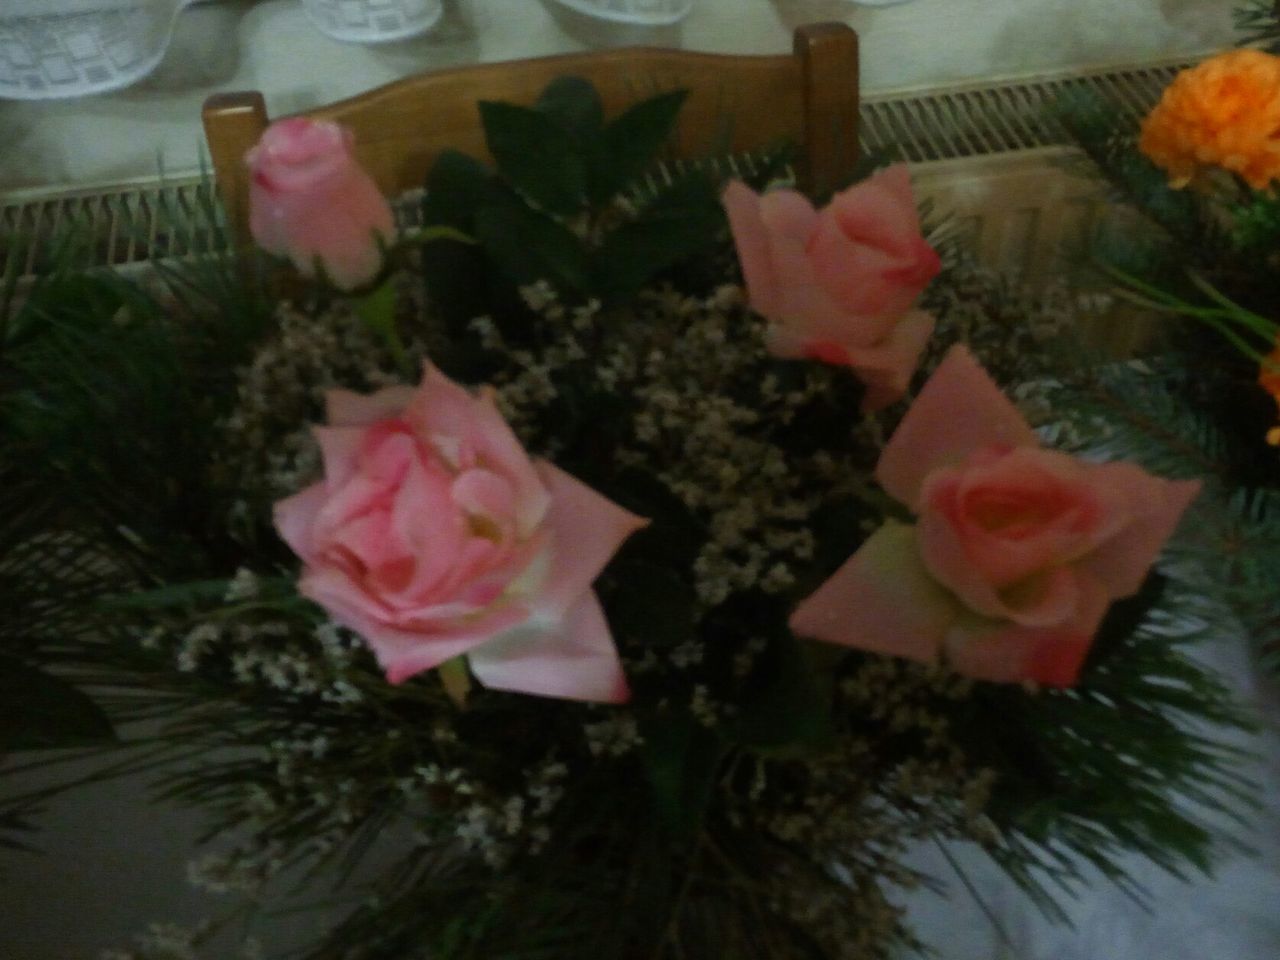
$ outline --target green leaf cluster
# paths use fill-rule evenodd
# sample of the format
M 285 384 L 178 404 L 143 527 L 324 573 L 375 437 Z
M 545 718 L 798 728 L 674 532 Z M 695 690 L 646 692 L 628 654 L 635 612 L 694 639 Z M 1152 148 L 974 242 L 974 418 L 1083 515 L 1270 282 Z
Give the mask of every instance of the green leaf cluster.
M 485 101 L 479 106 L 486 143 L 497 169 L 455 151 L 443 152 L 427 177 L 423 209 L 425 224 L 451 226 L 477 238 L 476 248 L 444 240 L 428 245 L 424 269 L 429 292 L 458 335 L 473 316 L 508 316 L 517 302 L 511 287 L 549 281 L 569 300 L 595 298 L 607 304 L 627 300 L 658 273 L 709 245 L 724 225 L 714 179 L 692 170 L 646 193 L 637 189 L 638 180 L 653 167 L 674 127 L 687 92 L 678 90 L 657 95 L 606 121 L 598 91 L 583 78 L 568 76 L 553 81 L 532 107 Z

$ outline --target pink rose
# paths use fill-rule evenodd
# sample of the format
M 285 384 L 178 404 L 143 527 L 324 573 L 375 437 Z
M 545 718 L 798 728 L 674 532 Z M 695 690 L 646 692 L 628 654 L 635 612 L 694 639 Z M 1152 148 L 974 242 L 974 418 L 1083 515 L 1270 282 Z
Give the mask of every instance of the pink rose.
M 246 158 L 251 170 L 250 227 L 254 239 L 268 253 L 288 257 L 304 276 L 315 277 L 317 260 L 330 281 L 340 290 L 351 290 L 372 282 L 383 268 L 384 249 L 394 239 L 395 227 L 392 211 L 369 174 L 360 167 L 353 156 L 351 133 L 331 122 L 292 117 L 272 124 Z
M 867 386 L 863 411 L 879 409 L 902 396 L 934 327 L 933 317 L 911 307 L 940 267 L 938 256 L 922 237 L 907 168 L 899 163 L 840 193 L 819 213 L 800 192 L 779 189 L 760 196 L 738 181 L 728 185 L 723 199 L 745 278 L 751 307 L 770 321 L 769 350 L 779 357 L 812 359 L 852 367 Z
M 531 461 L 486 391 L 476 397 L 429 367 L 419 388 L 392 387 L 367 396 L 334 390 L 327 399 L 329 426 L 314 428 L 323 458 L 324 480 L 275 505 L 276 529 L 305 565 L 298 589 L 367 641 L 393 684 L 465 653 L 477 678 L 488 687 L 570 699 L 622 703 L 629 693 L 605 617 L 591 585 L 625 539 L 646 523 L 546 461 Z
M 965 348 L 954 347 L 925 386 L 883 452 L 875 475 L 885 490 L 919 515 L 915 526 L 889 522 L 792 614 L 794 632 L 834 643 L 931 662 L 943 654 L 954 669 L 975 678 L 998 681 L 1035 680 L 1051 686 L 1072 686 L 1110 603 L 1137 592 L 1161 548 L 1200 489 L 1199 481 L 1171 481 L 1155 477 L 1128 463 L 1090 463 L 1039 446 L 1035 434 Z

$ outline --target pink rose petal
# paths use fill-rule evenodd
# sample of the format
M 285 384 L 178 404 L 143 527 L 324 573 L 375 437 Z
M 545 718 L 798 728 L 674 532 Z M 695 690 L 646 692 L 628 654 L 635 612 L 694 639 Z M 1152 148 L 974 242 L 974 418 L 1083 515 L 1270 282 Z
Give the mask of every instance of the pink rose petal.
M 391 208 L 368 173 L 355 162 L 350 134 L 330 122 L 291 118 L 272 124 L 245 158 L 250 168 L 250 230 L 257 242 L 270 253 L 288 257 L 303 275 L 315 276 L 318 262 L 329 280 L 341 290 L 352 290 L 372 282 L 383 268 L 383 246 L 391 244 L 396 231 Z
M 933 326 L 920 315 L 907 312 L 939 267 L 937 256 L 919 234 L 919 225 L 906 168 L 900 165 L 881 172 L 834 198 L 828 209 L 816 212 L 808 200 L 794 190 L 772 190 L 761 197 L 740 183 L 731 183 L 724 193 L 724 203 L 743 271 L 751 307 L 769 321 L 766 344 L 769 353 L 784 358 L 806 358 L 851 367 L 869 384 L 863 410 L 876 410 L 901 396 Z
M 1074 685 L 1109 603 L 1106 589 L 1094 580 L 1081 580 L 1082 589 L 1077 613 L 1068 621 L 1052 627 L 1024 627 L 1004 621 L 981 619 L 970 614 L 960 618 L 947 636 L 945 646 L 948 663 L 959 673 L 977 679 L 995 682 L 1015 682 L 1033 680 L 1048 686 L 1065 687 Z
M 1177 528 L 1183 514 L 1201 492 L 1201 481 L 1172 481 L 1150 476 L 1129 464 L 1106 464 L 1097 469 L 1106 471 L 1106 481 L 1125 486 L 1135 499 L 1135 517 L 1129 525 L 1082 561 L 1082 566 L 1099 580 L 1109 585 L 1114 598 L 1129 597 L 1138 591 L 1165 543 Z
M 923 662 L 935 661 L 944 639 L 962 610 L 953 598 L 932 579 L 921 562 L 913 527 L 889 522 L 870 536 L 856 553 L 795 610 L 788 623 L 796 635 L 878 653 L 894 655 Z
M 756 310 L 766 315 L 776 315 L 780 299 L 770 258 L 769 245 L 759 211 L 760 196 L 740 181 L 729 182 L 722 196 L 722 203 L 725 208 L 749 297 Z
M 552 505 L 546 520 L 552 537 L 552 564 L 548 580 L 540 594 L 539 607 L 545 614 L 557 617 L 586 592 L 627 538 L 647 525 L 648 521 L 620 507 L 585 484 L 549 463 L 541 462 L 536 468 L 550 495 Z
M 1001 682 L 1032 680 L 1051 686 L 1073 685 L 1111 601 L 1134 594 L 1200 487 L 1199 482 L 1162 480 L 1128 464 L 1096 464 L 1040 448 L 1032 431 L 963 346 L 949 352 L 887 445 L 875 473 L 885 489 L 920 515 L 914 529 L 888 523 L 792 615 L 793 631 L 822 640 L 918 659 L 930 659 L 941 644 L 952 668 L 973 678 Z
M 355 427 L 335 427 L 313 426 L 311 432 L 320 449 L 326 485 L 331 489 L 339 487 L 347 482 L 355 472 L 355 463 L 363 446 L 366 431 Z
M 887 493 L 914 510 L 919 509 L 921 489 L 926 477 L 936 468 L 961 461 L 971 453 L 985 446 L 1038 446 L 1038 440 L 1015 406 L 1003 394 L 964 346 L 954 346 L 947 354 L 921 391 L 886 446 L 876 467 L 876 478 Z
M 515 493 L 517 529 L 520 536 L 526 536 L 542 522 L 549 505 L 549 496 L 537 477 L 527 454 L 495 406 L 491 395 L 483 393 L 477 398 L 429 365 L 424 368 L 422 386 L 404 416 L 421 436 L 432 438 L 446 454 L 439 438 L 456 438 L 461 440 L 463 461 L 452 464 L 455 469 L 462 470 L 478 465 L 499 471 L 512 483 Z
M 863 317 L 897 317 L 909 309 L 922 288 L 940 271 L 939 258 L 920 235 L 919 219 L 906 167 L 898 163 L 837 194 L 823 212 L 812 242 L 815 273 L 821 285 L 851 314 Z
M 419 603 L 437 594 L 440 586 L 456 568 L 469 535 L 466 518 L 453 507 L 450 478 L 438 465 L 419 460 L 406 475 L 402 486 L 395 496 L 390 516 L 392 533 L 414 560 L 412 575 L 397 598 L 388 598 L 403 606 Z
M 896 323 L 884 341 L 873 347 L 849 347 L 847 361 L 859 374 L 867 388 L 861 406 L 863 413 L 873 413 L 901 399 L 906 393 L 910 380 L 933 333 L 935 321 L 932 315 L 922 311 L 912 311 Z
M 761 221 L 769 236 L 774 239 L 786 239 L 803 245 L 810 240 L 819 218 L 811 202 L 799 191 L 788 189 L 775 189 L 767 192 L 759 198 L 759 214 Z
M 969 457 L 962 465 L 935 470 L 926 482 L 922 493 L 922 522 L 945 528 L 964 544 L 964 562 L 996 589 L 1002 589 L 1045 567 L 1070 563 L 1091 551 L 1131 520 L 1127 503 L 1107 494 L 1106 485 L 1098 482 L 1097 466 L 1058 452 L 1031 447 L 1019 447 L 1004 453 Z
M 321 482 L 310 486 L 298 493 L 275 504 L 273 510 L 274 525 L 281 538 L 297 556 L 308 562 L 313 555 L 312 528 L 316 517 L 325 504 L 328 495 L 325 484 Z
M 318 428 L 326 479 L 276 505 L 277 530 L 305 563 L 297 589 L 365 639 L 394 684 L 483 645 L 489 650 L 478 658 L 477 675 L 505 689 L 616 703 L 627 695 L 620 665 L 591 584 L 624 540 L 644 522 L 550 464 L 533 464 L 497 411 L 491 392 L 475 396 L 429 367 L 417 392 L 382 391 L 367 398 L 336 391 L 328 397 L 331 412 L 343 425 Z
M 869 247 L 848 236 L 837 222 L 825 217 L 818 226 L 810 249 L 815 277 L 829 296 L 851 316 L 870 321 L 889 320 L 912 307 L 920 289 L 904 287 L 891 279 L 892 272 L 902 266 L 902 262 L 883 250 Z
M 465 471 L 454 479 L 451 489 L 452 501 L 476 524 L 483 522 L 485 529 L 478 531 L 478 535 L 496 537 L 503 542 L 515 535 L 515 491 L 512 483 L 502 475 L 483 468 L 476 468 Z
M 630 693 L 603 611 L 593 592 L 587 591 L 565 614 L 562 620 L 545 626 L 531 625 L 494 639 L 472 650 L 468 656 L 473 673 L 487 687 L 588 702 L 623 703 L 629 699 Z
M 406 410 L 416 392 L 415 388 L 404 386 L 394 386 L 382 389 L 372 394 L 366 395 L 344 390 L 331 390 L 326 395 L 326 418 L 330 427 L 365 427 L 380 421 L 397 418 Z

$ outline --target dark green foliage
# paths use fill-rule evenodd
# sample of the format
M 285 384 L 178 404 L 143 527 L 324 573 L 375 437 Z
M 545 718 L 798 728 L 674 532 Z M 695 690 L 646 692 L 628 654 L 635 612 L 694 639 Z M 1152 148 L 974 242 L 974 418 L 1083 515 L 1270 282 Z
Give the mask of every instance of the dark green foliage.
M 505 103 L 481 102 L 479 107 L 487 144 L 502 176 L 520 192 L 548 213 L 571 216 L 580 212 L 586 203 L 586 166 L 573 136 L 557 122 L 548 122 L 548 115 L 540 111 Z
M 83 746 L 114 738 L 112 724 L 102 709 L 81 690 L 47 672 L 29 666 L 14 657 L 0 656 L 0 756 L 12 751 Z
M 1222 683 L 1199 667 L 1180 648 L 1197 640 L 1194 587 L 1179 584 L 1180 597 L 1167 597 L 1165 578 L 1154 574 L 1138 596 L 1114 605 L 1093 647 L 1078 688 L 1027 697 L 1011 687 L 980 685 L 954 718 L 974 759 L 1000 772 L 987 813 L 1000 829 L 1000 839 L 988 850 L 1051 916 L 1060 913 L 1050 887 L 1068 891 L 1088 882 L 1086 864 L 1135 897 L 1143 893 L 1127 879 L 1121 860 L 1136 851 L 1180 877 L 1188 867 L 1209 873 L 1216 836 L 1208 821 L 1217 813 L 1244 810 L 1251 794 L 1248 778 L 1239 771 L 1246 756 L 1201 734 L 1203 723 L 1240 727 L 1247 724 Z
M 1235 27 L 1243 33 L 1240 39 L 1240 45 L 1249 45 L 1260 44 L 1270 52 L 1277 52 L 1280 48 L 1280 11 L 1273 0 L 1250 0 L 1233 11 Z
M 577 236 L 566 226 L 551 216 L 528 206 L 515 194 L 497 189 L 475 215 L 475 232 L 486 253 L 491 256 L 506 278 L 521 286 L 545 279 L 565 289 L 583 292 L 588 285 L 587 252 Z
M 582 77 L 569 75 L 558 77 L 551 81 L 538 99 L 536 108 L 551 118 L 579 145 L 590 143 L 600 136 L 604 126 L 604 108 L 598 93 L 593 85 Z
M 715 783 L 720 774 L 720 764 L 728 748 L 718 733 L 708 729 L 686 710 L 658 708 L 640 715 L 639 729 L 644 740 L 640 754 L 651 790 L 656 814 L 664 829 L 677 839 L 686 840 L 697 835 L 702 828 Z
M 679 111 L 687 96 L 687 91 L 677 90 L 661 94 L 632 106 L 603 129 L 597 144 L 587 147 L 595 160 L 592 169 L 592 199 L 598 204 L 627 189 L 630 184 L 647 172 L 674 129 Z
M 635 193 L 636 180 L 652 169 L 673 128 L 686 92 L 677 90 L 646 100 L 605 124 L 598 93 L 581 78 L 565 77 L 550 85 L 533 109 L 498 103 L 480 104 L 487 144 L 498 166 L 493 174 L 475 161 L 452 152 L 444 153 L 428 176 L 424 212 L 426 224 L 445 224 L 475 235 L 481 244 L 476 249 L 444 240 L 431 245 L 445 251 L 444 258 L 428 257 L 425 278 L 434 300 L 452 317 L 455 331 L 473 316 L 511 314 L 491 307 L 514 302 L 511 286 L 549 280 L 564 295 L 615 303 L 633 295 L 646 282 L 684 258 L 704 250 L 723 226 L 715 182 L 702 172 L 690 171 L 650 196 Z
M 1221 228 L 1194 192 L 1173 190 L 1168 186 L 1167 175 L 1137 152 L 1135 146 L 1137 132 L 1125 111 L 1118 110 L 1102 95 L 1086 89 L 1075 88 L 1062 93 L 1051 109 L 1051 117 L 1062 126 L 1103 176 L 1121 201 L 1131 204 L 1150 220 L 1152 224 L 1179 244 L 1203 257 L 1216 257 L 1223 247 Z
M 1253 191 L 1223 174 L 1210 190 L 1171 190 L 1163 174 L 1136 151 L 1135 134 L 1101 96 L 1078 93 L 1063 97 L 1054 112 L 1117 194 L 1117 199 L 1144 218 L 1145 227 L 1131 222 L 1114 223 L 1092 238 L 1085 257 L 1107 283 L 1146 308 L 1167 313 L 1162 335 L 1152 349 L 1174 351 L 1183 375 L 1168 385 L 1184 392 L 1182 398 L 1216 425 L 1220 447 L 1210 455 L 1226 481 L 1245 488 L 1275 487 L 1280 453 L 1262 442 L 1268 428 L 1275 423 L 1275 403 L 1257 385 L 1257 354 L 1271 348 L 1265 337 L 1247 336 L 1250 355 L 1242 354 L 1238 334 L 1211 314 L 1227 301 L 1264 318 L 1280 318 L 1280 261 L 1275 252 L 1280 242 L 1280 205 L 1269 193 Z M 1166 395 L 1155 402 L 1181 402 Z M 1160 432 L 1159 417 L 1151 417 L 1153 426 Z
M 1196 583 L 1206 597 L 1224 606 L 1271 665 L 1280 668 L 1280 593 L 1274 589 L 1274 573 L 1280 560 L 1280 495 L 1275 484 L 1280 452 L 1261 443 L 1242 448 L 1229 421 L 1224 421 L 1198 386 L 1206 380 L 1204 370 L 1183 355 L 1174 354 L 1140 365 L 1115 365 L 1099 368 L 1086 383 L 1067 389 L 1062 401 L 1083 421 L 1091 417 L 1111 425 L 1113 433 L 1104 451 L 1111 454 L 1123 449 L 1128 456 L 1165 475 L 1206 478 L 1206 489 L 1195 505 L 1175 546 L 1194 564 L 1201 564 L 1203 578 Z M 1241 483 L 1245 476 L 1261 477 L 1263 485 Z M 1208 378 L 1209 385 L 1223 385 L 1220 379 Z
M 771 633 L 770 641 L 742 694 L 743 709 L 735 733 L 742 745 L 765 756 L 801 756 L 826 752 L 836 748 L 836 730 L 832 715 L 832 672 L 819 673 L 814 664 L 818 653 L 789 635 L 780 623 Z
M 592 290 L 610 292 L 613 297 L 630 297 L 637 293 L 654 275 L 707 248 L 708 242 L 723 226 L 723 215 L 717 196 L 703 174 L 689 173 L 680 177 L 641 206 L 635 216 L 607 233 L 594 253 Z

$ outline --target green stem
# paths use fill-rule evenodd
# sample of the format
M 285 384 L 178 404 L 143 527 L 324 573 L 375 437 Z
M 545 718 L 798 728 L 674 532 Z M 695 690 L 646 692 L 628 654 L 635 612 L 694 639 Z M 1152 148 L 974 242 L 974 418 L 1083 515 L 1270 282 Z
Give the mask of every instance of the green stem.
M 477 242 L 475 238 L 455 228 L 441 225 L 437 225 L 422 228 L 400 238 L 400 243 L 422 245 L 439 240 L 452 240 L 456 242 L 473 245 Z
M 437 669 L 446 692 L 452 701 L 460 708 L 465 708 L 467 696 L 471 686 L 471 680 L 465 656 L 460 655 L 452 658 L 440 664 Z
M 398 365 L 408 378 L 412 379 L 415 375 L 414 365 L 399 335 L 395 320 L 395 291 L 390 281 L 385 281 L 369 294 L 356 298 L 355 309 L 357 314 L 368 328 L 385 343 Z
M 1206 324 L 1221 334 L 1239 350 L 1254 360 L 1259 360 L 1264 356 L 1263 352 L 1248 342 L 1241 333 L 1252 334 L 1262 340 L 1269 349 L 1280 335 L 1280 325 L 1248 310 L 1228 298 L 1197 273 L 1188 270 L 1188 277 L 1196 287 L 1218 306 L 1197 306 L 1145 282 L 1133 275 L 1104 263 L 1100 267 L 1112 278 L 1124 286 L 1115 293 L 1123 300 L 1146 309 L 1190 317 Z
M 1259 335 L 1270 343 L 1274 342 L 1280 331 L 1280 325 L 1246 309 L 1228 298 L 1195 271 L 1188 271 L 1188 275 L 1195 286 L 1226 310 L 1232 319 Z

